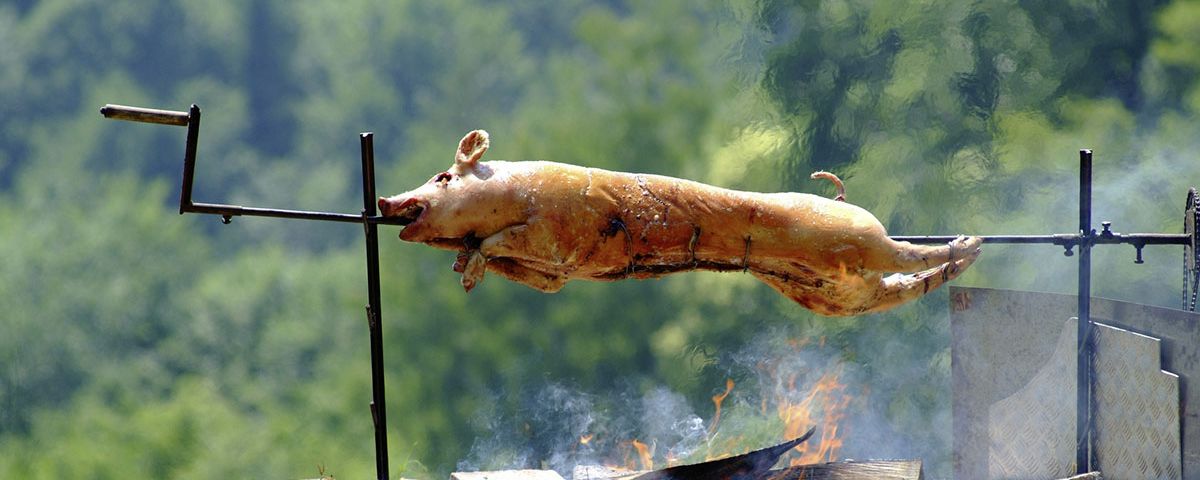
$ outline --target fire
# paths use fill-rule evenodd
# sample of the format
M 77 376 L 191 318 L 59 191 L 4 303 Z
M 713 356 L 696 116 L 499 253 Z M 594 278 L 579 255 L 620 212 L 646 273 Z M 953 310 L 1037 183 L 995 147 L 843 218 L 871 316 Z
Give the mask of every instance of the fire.
M 722 404 L 732 390 L 735 384 L 732 378 L 726 379 L 726 387 L 724 392 L 713 396 L 712 398 L 715 408 L 714 416 L 709 428 L 709 436 L 711 437 L 715 432 L 720 420 Z
M 797 438 L 817 423 L 816 419 L 819 414 L 820 422 L 818 429 L 820 436 L 799 445 L 796 449 L 799 454 L 790 461 L 790 466 L 796 466 L 837 460 L 839 451 L 843 444 L 843 439 L 838 429 L 852 398 L 847 394 L 845 385 L 838 381 L 839 371 L 824 373 L 805 397 L 796 402 L 786 397 L 781 398 L 777 406 L 777 412 L 785 427 L 784 438 Z M 795 377 L 790 379 L 789 390 L 795 390 Z
M 806 366 L 797 367 L 785 360 L 774 357 L 755 366 L 774 382 L 761 397 L 752 397 L 749 404 L 733 403 L 740 398 L 734 394 L 735 380 L 726 378 L 724 390 L 712 396 L 714 412 L 707 428 L 702 449 L 679 455 L 670 446 L 659 460 L 668 468 L 679 464 L 714 460 L 744 453 L 750 450 L 764 447 L 761 434 L 771 431 L 754 430 L 769 425 L 782 425 L 782 432 L 774 441 L 778 443 L 800 437 L 815 426 L 816 434 L 789 453 L 787 464 L 797 466 L 837 461 L 844 442 L 845 432 L 842 424 L 854 397 L 841 379 L 843 368 L 838 364 L 822 367 L 826 370 L 818 376 Z M 608 466 L 631 470 L 652 470 L 655 466 L 655 441 L 630 440 L 617 443 L 625 464 Z M 824 337 L 817 339 L 789 340 L 786 345 L 796 352 L 812 347 L 824 348 Z M 591 434 L 579 438 L 580 445 L 586 446 L 594 440 Z
M 761 398 L 758 412 L 765 417 L 774 414 L 784 426 L 780 442 L 800 437 L 812 427 L 817 426 L 817 435 L 797 447 L 789 463 L 794 466 L 836 461 L 844 441 L 844 431 L 841 427 L 853 397 L 847 390 L 847 386 L 840 381 L 841 367 L 835 366 L 821 375 L 813 385 L 801 385 L 800 373 L 792 372 L 775 387 L 774 393 Z M 746 447 L 744 436 L 736 432 L 721 432 L 720 428 L 723 406 L 731 393 L 735 384 L 732 379 L 727 379 L 725 391 L 713 396 L 714 414 L 708 431 L 710 449 L 705 456 L 705 461 L 718 459 L 743 453 Z M 771 362 L 765 362 L 757 367 L 774 379 L 784 376 L 779 370 L 784 366 Z M 809 344 L 809 340 L 789 341 L 791 347 L 798 350 Z M 816 343 L 823 347 L 825 339 L 821 337 Z
M 631 443 L 635 449 L 639 457 L 641 464 L 643 470 L 653 470 L 653 451 L 644 443 L 634 439 Z
M 585 446 L 589 444 L 593 438 L 595 436 L 591 434 L 580 435 L 579 442 L 580 444 Z

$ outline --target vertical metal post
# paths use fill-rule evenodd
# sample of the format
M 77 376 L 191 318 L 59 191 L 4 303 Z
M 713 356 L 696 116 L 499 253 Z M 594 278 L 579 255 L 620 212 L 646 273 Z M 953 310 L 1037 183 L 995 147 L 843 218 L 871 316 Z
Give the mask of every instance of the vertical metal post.
M 1094 238 L 1094 232 L 1091 225 L 1092 195 L 1092 152 L 1088 149 L 1080 150 L 1079 224 L 1080 232 L 1078 273 L 1077 388 L 1077 443 L 1076 462 L 1078 474 L 1091 472 L 1091 420 L 1092 364 L 1090 310 L 1091 250 Z
M 193 204 L 192 199 L 193 182 L 201 114 L 200 108 L 196 104 L 192 104 L 189 111 L 188 117 L 184 164 L 180 195 L 180 214 L 187 212 Z
M 372 400 L 370 407 L 374 424 L 376 455 L 377 479 L 382 480 L 389 479 L 388 468 L 384 384 L 380 299 L 378 240 L 377 225 L 365 219 L 376 216 L 373 140 L 373 133 L 367 132 L 360 134 L 360 142 L 362 161 L 364 207 L 363 213 L 366 244 L 366 258 L 368 281 L 368 303 L 366 307 L 370 334 L 370 347 L 372 382 Z

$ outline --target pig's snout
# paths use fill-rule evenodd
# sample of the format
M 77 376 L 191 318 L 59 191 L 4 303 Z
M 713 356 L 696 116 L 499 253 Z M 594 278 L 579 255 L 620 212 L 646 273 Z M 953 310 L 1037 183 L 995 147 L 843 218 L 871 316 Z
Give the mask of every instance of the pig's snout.
M 399 218 L 402 225 L 407 225 L 418 219 L 426 207 L 424 203 L 413 197 L 402 199 L 388 198 L 380 197 L 377 203 L 382 216 L 387 217 L 395 217 Z
M 391 216 L 392 209 L 392 205 L 390 201 L 385 197 L 379 197 L 377 202 L 378 208 L 382 216 L 386 217 Z

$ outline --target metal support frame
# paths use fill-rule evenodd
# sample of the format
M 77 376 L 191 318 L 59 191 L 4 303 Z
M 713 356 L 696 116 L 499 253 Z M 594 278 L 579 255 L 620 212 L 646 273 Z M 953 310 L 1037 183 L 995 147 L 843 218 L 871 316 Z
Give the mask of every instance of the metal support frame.
M 395 220 L 377 216 L 375 193 L 373 134 L 369 132 L 360 134 L 364 209 L 359 215 L 335 213 L 248 207 L 232 205 L 192 202 L 192 194 L 200 121 L 200 108 L 193 104 L 188 112 L 160 110 L 106 104 L 100 111 L 107 118 L 187 127 L 187 137 L 181 186 L 179 214 L 194 213 L 219 215 L 227 225 L 234 216 L 259 216 L 362 224 L 364 229 L 368 283 L 368 302 L 366 309 L 370 339 L 370 357 L 372 381 L 372 398 L 369 406 L 374 427 L 377 479 L 388 480 L 388 466 L 381 316 L 378 241 L 377 225 L 382 224 L 398 224 Z
M 1079 188 L 1079 229 L 1080 235 L 1078 267 L 1077 318 L 1077 408 L 1076 431 L 1076 473 L 1082 474 L 1092 471 L 1091 455 L 1094 448 L 1092 429 L 1092 384 L 1093 374 L 1090 308 L 1091 286 L 1091 250 L 1096 233 L 1091 225 L 1092 203 L 1092 150 L 1080 150 Z
M 373 136 L 370 132 L 360 135 L 362 162 L 364 208 L 360 215 L 192 202 L 192 191 L 201 111 L 195 104 L 186 112 L 141 108 L 109 104 L 100 111 L 107 118 L 188 127 L 180 198 L 180 212 L 220 215 L 224 223 L 229 223 L 234 216 L 257 216 L 363 224 L 366 241 L 366 259 L 368 279 L 368 303 L 366 307 L 371 345 L 372 401 L 370 405 L 375 432 L 377 478 L 382 480 L 388 477 L 382 341 L 379 285 L 378 224 L 401 225 L 400 219 L 382 217 L 377 214 L 375 199 Z M 1136 248 L 1136 263 L 1142 263 L 1142 249 L 1148 245 L 1189 245 L 1195 250 L 1195 232 L 1178 234 L 1146 233 L 1122 234 L 1110 231 L 1110 222 L 1102 222 L 1103 230 L 1098 233 L 1092 228 L 1092 151 L 1080 149 L 1079 206 L 1079 229 L 1077 233 L 1044 235 L 1003 235 L 979 236 L 984 243 L 1015 244 L 1051 244 L 1065 248 L 1065 255 L 1072 256 L 1074 247 L 1079 249 L 1078 280 L 1077 439 L 1076 462 L 1078 473 L 1088 473 L 1092 466 L 1092 353 L 1090 307 L 1091 285 L 1091 248 L 1097 245 L 1129 244 Z M 953 241 L 956 236 L 891 236 L 895 240 L 926 244 L 939 244 Z
M 1065 255 L 1070 256 L 1074 255 L 1073 249 L 1078 247 L 1078 261 L 1077 314 L 1078 320 L 1077 343 L 1077 380 L 1076 465 L 1077 473 L 1082 474 L 1092 471 L 1094 460 L 1092 453 L 1094 449 L 1093 426 L 1093 360 L 1092 323 L 1090 317 L 1091 277 L 1091 251 L 1094 246 L 1125 244 L 1134 246 L 1136 254 L 1134 263 L 1143 264 L 1142 249 L 1148 245 L 1168 245 L 1191 246 L 1194 241 L 1194 232 L 1177 234 L 1149 233 L 1120 234 L 1111 231 L 1111 222 L 1102 222 L 1102 231 L 1098 233 L 1092 226 L 1092 151 L 1088 149 L 1079 150 L 1079 230 L 1072 234 L 1034 235 L 1009 235 L 981 236 L 984 243 L 1016 244 L 1051 244 L 1065 248 Z M 954 236 L 892 236 L 893 239 L 915 243 L 936 244 L 952 241 Z

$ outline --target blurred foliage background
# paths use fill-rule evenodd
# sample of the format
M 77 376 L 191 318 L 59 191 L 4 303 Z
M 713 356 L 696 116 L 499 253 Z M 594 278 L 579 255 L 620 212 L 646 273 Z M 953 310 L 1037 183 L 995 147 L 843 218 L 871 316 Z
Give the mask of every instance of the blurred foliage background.
M 357 132 L 375 131 L 381 195 L 407 190 L 449 165 L 455 142 L 473 127 L 492 132 L 491 159 L 544 159 L 612 169 L 668 174 L 741 189 L 830 193 L 827 184 L 806 180 L 811 170 L 830 169 L 847 181 L 849 200 L 875 213 L 894 234 L 1068 233 L 1075 227 L 1077 149 L 1096 150 L 1096 220 L 1111 219 L 1117 231 L 1180 232 L 1185 190 L 1200 178 L 1194 153 L 1200 142 L 1200 2 L 1193 0 L 956 1 L 780 0 L 702 1 L 682 0 L 372 1 L 7 0 L 0 5 L 0 252 L 0 475 L 13 478 L 293 478 L 317 476 L 317 464 L 341 479 L 373 476 L 364 271 L 360 229 L 343 225 L 247 218 L 223 227 L 217 218 L 175 215 L 183 129 L 103 120 L 97 109 L 108 102 L 182 110 L 197 102 L 205 111 L 195 197 L 199 201 L 348 212 L 360 209 Z M 847 457 L 921 457 L 933 478 L 949 475 L 949 330 L 945 289 L 887 314 L 845 319 L 816 317 L 744 275 L 693 273 L 656 281 L 572 284 L 551 296 L 493 277 L 468 296 L 460 290 L 449 253 L 391 240 L 382 246 L 389 441 L 393 476 L 442 477 L 471 458 L 480 466 L 538 466 L 553 461 L 546 443 L 587 431 L 597 415 L 632 425 L 621 435 L 654 436 L 635 416 L 654 417 L 664 405 L 708 419 L 728 377 L 753 385 L 741 353 L 769 338 L 824 339 L 823 355 L 852 366 L 863 397 L 851 415 L 870 428 L 847 428 Z M 1182 256 L 1176 248 L 1149 248 L 1146 265 L 1134 267 L 1132 247 L 1097 249 L 1095 293 L 1142 303 L 1178 306 Z M 992 247 L 958 284 L 1073 293 L 1074 262 L 1053 246 Z M 538 410 L 546 402 L 567 421 L 585 422 L 582 431 L 551 425 Z

